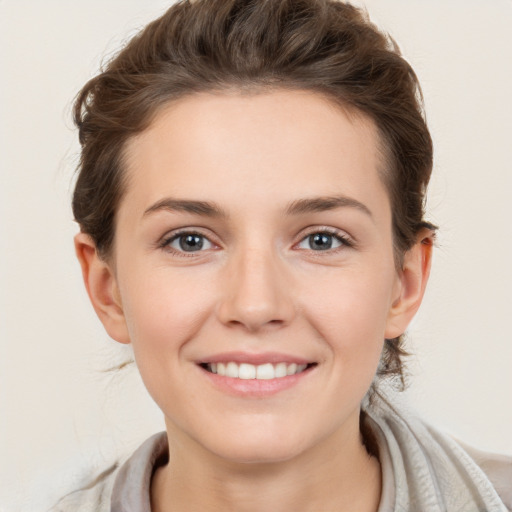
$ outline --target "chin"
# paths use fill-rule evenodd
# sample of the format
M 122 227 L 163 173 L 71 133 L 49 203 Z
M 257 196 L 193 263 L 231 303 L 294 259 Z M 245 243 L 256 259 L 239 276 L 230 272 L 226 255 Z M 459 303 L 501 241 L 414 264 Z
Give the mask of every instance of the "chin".
M 287 461 L 293 459 L 315 444 L 314 440 L 309 443 L 304 443 L 304 438 L 309 437 L 303 433 L 297 437 L 289 430 L 278 429 L 277 431 L 270 429 L 244 430 L 244 433 L 231 431 L 225 431 L 219 436 L 209 442 L 203 446 L 220 457 L 235 463 L 254 464 L 266 464 Z

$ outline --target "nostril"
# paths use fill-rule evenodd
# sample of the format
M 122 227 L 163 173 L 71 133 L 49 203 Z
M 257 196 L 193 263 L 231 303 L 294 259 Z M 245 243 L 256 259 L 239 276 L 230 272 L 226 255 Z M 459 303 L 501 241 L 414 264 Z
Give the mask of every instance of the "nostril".
M 254 332 L 262 330 L 270 330 L 277 329 L 281 327 L 285 324 L 285 320 L 276 319 L 268 320 L 261 318 L 260 319 L 254 318 L 250 319 L 248 318 L 243 321 L 236 321 L 237 324 L 242 325 L 249 331 Z

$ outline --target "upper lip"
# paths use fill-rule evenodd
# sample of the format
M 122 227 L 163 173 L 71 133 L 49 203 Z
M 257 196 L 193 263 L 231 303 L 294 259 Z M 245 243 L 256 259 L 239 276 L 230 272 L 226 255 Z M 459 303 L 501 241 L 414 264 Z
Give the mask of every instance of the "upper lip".
M 251 353 L 243 352 L 225 352 L 212 355 L 198 361 L 199 364 L 210 363 L 234 362 L 239 364 L 243 363 L 255 365 L 259 365 L 267 363 L 275 364 L 280 363 L 285 363 L 290 364 L 294 363 L 298 365 L 309 364 L 315 362 L 299 356 L 274 352 Z

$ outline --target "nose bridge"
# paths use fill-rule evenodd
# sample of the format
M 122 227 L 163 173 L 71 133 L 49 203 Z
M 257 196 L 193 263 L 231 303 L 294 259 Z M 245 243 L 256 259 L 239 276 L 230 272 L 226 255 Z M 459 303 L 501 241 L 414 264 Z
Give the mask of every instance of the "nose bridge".
M 290 288 L 287 284 L 287 274 L 281 259 L 268 240 L 266 244 L 245 244 L 241 246 L 232 255 L 226 269 L 227 273 L 225 290 L 219 310 L 222 322 L 234 325 L 242 325 L 249 330 L 254 331 L 269 325 L 281 325 L 289 322 L 293 315 L 293 304 L 289 295 Z

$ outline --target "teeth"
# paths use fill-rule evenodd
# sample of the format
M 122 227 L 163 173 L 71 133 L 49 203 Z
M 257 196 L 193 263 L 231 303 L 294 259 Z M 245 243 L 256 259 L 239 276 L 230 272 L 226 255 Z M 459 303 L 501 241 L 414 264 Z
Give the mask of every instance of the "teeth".
M 303 372 L 307 368 L 307 364 L 299 365 L 292 363 L 288 364 L 283 362 L 275 364 L 267 363 L 260 365 L 254 365 L 246 363 L 238 364 L 234 362 L 228 362 L 224 363 L 207 363 L 207 369 L 213 373 L 217 373 L 218 375 L 247 380 L 253 379 L 266 380 L 285 377 Z
M 238 377 L 241 379 L 255 379 L 256 377 L 256 367 L 253 365 L 244 363 L 239 365 L 239 373 Z
M 236 363 L 232 362 L 228 362 L 226 366 L 226 369 L 225 374 L 227 377 L 238 378 L 239 376 L 238 366 Z
M 256 378 L 260 380 L 267 380 L 275 378 L 275 370 L 273 365 L 269 363 L 257 366 L 256 371 Z
M 296 373 L 297 369 L 297 365 L 295 363 L 291 363 L 293 364 L 288 365 L 287 370 L 287 375 L 292 375 Z
M 286 363 L 277 363 L 279 364 L 275 365 L 275 374 L 276 378 L 278 378 L 283 377 L 287 375 L 287 367 Z

